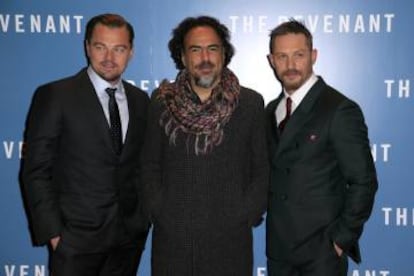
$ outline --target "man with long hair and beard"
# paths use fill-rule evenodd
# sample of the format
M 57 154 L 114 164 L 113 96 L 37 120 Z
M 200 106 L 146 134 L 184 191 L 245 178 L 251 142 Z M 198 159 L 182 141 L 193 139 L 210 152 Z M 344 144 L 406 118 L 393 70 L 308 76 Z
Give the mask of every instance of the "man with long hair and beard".
M 264 101 L 261 95 L 250 89 L 241 86 L 235 74 L 227 67 L 234 53 L 234 49 L 230 42 L 228 29 L 216 19 L 207 16 L 185 18 L 174 30 L 169 45 L 171 55 L 179 71 L 174 83 L 164 81 L 153 94 L 148 117 L 148 129 L 142 157 L 142 180 L 144 184 L 144 210 L 153 224 L 152 253 L 152 275 L 208 275 L 225 276 L 230 275 L 251 276 L 253 272 L 252 228 L 260 223 L 267 204 L 268 164 L 265 131 Z

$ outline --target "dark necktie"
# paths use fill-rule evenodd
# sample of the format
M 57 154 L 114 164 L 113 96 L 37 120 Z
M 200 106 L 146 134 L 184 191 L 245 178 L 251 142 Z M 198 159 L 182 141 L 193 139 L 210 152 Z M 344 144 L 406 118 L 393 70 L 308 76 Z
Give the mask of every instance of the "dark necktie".
M 122 131 L 120 118 L 118 106 L 115 98 L 115 94 L 116 88 L 106 88 L 105 90 L 109 96 L 108 108 L 110 117 L 111 133 L 114 148 L 115 152 L 119 155 L 121 153 L 122 145 Z
M 285 103 L 286 101 L 286 114 L 284 119 L 280 122 L 278 127 L 279 127 L 280 132 L 284 132 L 283 131 L 290 117 L 291 113 L 291 111 L 292 101 L 290 97 L 287 97 Z

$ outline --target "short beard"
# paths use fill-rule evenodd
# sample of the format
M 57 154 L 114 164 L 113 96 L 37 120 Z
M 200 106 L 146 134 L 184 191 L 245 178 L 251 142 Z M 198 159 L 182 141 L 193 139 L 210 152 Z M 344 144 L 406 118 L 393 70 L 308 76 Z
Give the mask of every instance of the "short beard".
M 214 84 L 217 79 L 217 76 L 208 76 L 206 77 L 195 77 L 195 79 L 194 80 L 196 85 L 203 88 L 211 88 L 213 84 Z
M 194 84 L 200 87 L 205 88 L 207 89 L 212 87 L 216 81 L 218 77 L 218 76 L 213 73 L 213 75 L 209 76 L 203 76 L 195 75 L 194 78 Z M 201 70 L 204 69 L 210 69 L 214 68 L 214 64 L 209 61 L 204 61 L 199 64 L 195 67 Z
M 288 85 L 284 85 L 285 90 L 288 91 L 295 91 L 300 88 L 303 84 L 304 83 L 296 83 L 298 84 Z

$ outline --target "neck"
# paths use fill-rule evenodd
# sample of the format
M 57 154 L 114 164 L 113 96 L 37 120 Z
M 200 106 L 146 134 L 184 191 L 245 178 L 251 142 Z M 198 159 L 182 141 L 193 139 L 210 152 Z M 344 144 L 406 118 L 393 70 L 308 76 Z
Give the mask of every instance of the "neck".
M 114 87 L 116 87 L 120 81 L 120 78 L 119 78 L 116 80 L 109 81 L 110 84 Z
M 212 88 L 207 88 L 193 87 L 193 91 L 196 93 L 199 98 L 201 102 L 203 102 L 207 101 L 209 97 L 210 97 L 212 92 Z

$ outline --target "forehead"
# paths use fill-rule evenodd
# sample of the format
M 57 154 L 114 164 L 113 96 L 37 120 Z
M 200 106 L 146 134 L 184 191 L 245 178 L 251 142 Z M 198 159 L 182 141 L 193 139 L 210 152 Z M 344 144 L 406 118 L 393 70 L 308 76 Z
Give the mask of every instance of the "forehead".
M 203 46 L 215 44 L 220 45 L 221 41 L 216 31 L 212 28 L 208 26 L 198 26 L 200 27 L 195 27 L 190 30 L 186 35 L 184 40 L 184 44 L 185 48 L 197 45 L 198 46 Z
M 109 27 L 99 23 L 94 27 L 91 37 L 91 40 L 96 41 L 108 43 L 128 43 L 129 45 L 129 33 L 126 27 L 127 26 L 117 27 Z
M 293 33 L 289 33 L 289 34 L 280 35 L 275 37 L 274 41 L 272 46 L 274 51 L 294 50 L 303 49 L 307 49 L 308 47 L 306 37 L 305 35 L 300 33 L 298 34 Z

